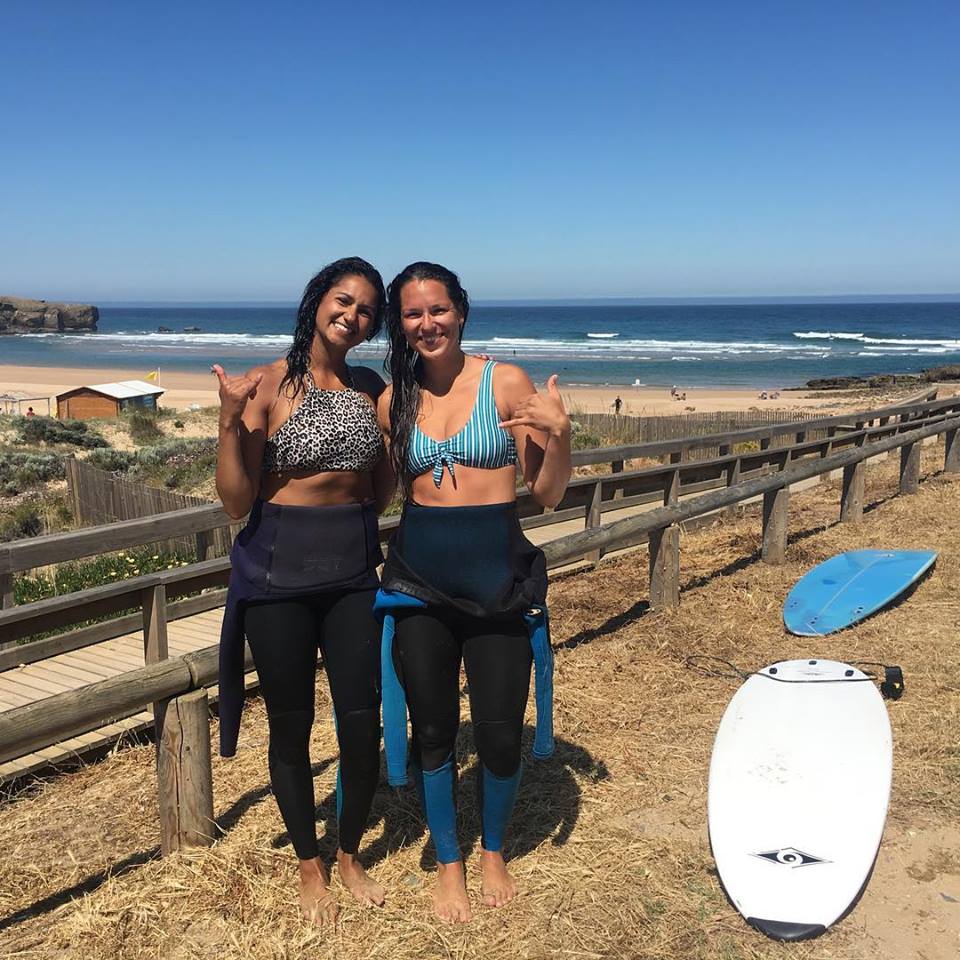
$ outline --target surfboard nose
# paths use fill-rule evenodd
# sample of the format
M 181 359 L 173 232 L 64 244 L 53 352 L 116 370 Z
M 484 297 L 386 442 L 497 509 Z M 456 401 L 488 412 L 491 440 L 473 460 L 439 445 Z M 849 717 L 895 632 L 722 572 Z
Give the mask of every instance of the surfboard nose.
M 796 941 L 810 939 L 820 936 L 827 930 L 823 924 L 807 924 L 768 920 L 758 918 L 748 917 L 747 922 L 770 938 L 781 941 Z

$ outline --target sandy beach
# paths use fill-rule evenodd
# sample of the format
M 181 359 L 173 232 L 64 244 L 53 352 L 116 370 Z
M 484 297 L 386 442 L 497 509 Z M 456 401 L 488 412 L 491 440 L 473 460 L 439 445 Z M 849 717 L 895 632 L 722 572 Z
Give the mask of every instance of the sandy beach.
M 561 392 L 570 413 L 612 413 L 617 395 L 622 399 L 621 413 L 634 416 L 673 415 L 693 412 L 738 411 L 752 408 L 831 412 L 852 408 L 863 404 L 863 391 L 785 391 L 776 399 L 761 399 L 758 390 L 743 388 L 699 388 L 680 386 L 685 399 L 672 398 L 669 389 L 631 386 L 586 386 L 566 387 L 561 383 Z M 48 398 L 55 414 L 55 395 L 78 386 L 144 378 L 146 371 L 141 368 L 92 368 L 0 365 L 0 393 L 20 398 Z M 216 381 L 212 375 L 163 370 L 158 384 L 165 391 L 160 401 L 161 406 L 183 410 L 192 406 L 207 407 L 218 404 Z M 46 413 L 43 399 L 33 405 L 36 413 Z M 879 397 L 873 396 L 868 405 L 875 405 Z

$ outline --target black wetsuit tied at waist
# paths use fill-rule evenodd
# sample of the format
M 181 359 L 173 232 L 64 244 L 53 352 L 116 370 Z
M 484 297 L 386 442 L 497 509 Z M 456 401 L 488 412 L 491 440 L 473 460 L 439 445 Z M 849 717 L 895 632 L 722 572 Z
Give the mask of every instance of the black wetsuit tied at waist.
M 400 524 L 391 539 L 382 579 L 383 589 L 407 594 L 432 605 L 450 608 L 472 617 L 495 617 L 513 613 L 522 614 L 530 608 L 544 605 L 547 591 L 546 561 L 543 552 L 527 540 L 520 526 L 515 501 L 505 503 L 457 507 L 428 507 L 412 503 L 405 504 Z
M 235 754 L 244 697 L 244 651 L 243 608 L 251 601 L 304 597 L 336 590 L 364 590 L 378 587 L 377 567 L 383 560 L 379 544 L 377 516 L 373 503 L 320 506 L 287 506 L 257 500 L 244 529 L 236 538 L 230 555 L 232 564 L 220 641 L 219 707 L 221 756 L 231 756 Z

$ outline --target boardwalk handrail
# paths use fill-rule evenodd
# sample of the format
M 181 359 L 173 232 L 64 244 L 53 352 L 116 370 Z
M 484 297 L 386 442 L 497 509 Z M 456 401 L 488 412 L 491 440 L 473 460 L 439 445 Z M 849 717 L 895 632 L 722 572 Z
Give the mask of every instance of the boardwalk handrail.
M 747 481 L 688 500 L 650 510 L 638 516 L 625 518 L 600 527 L 582 531 L 548 542 L 542 546 L 549 567 L 560 565 L 596 549 L 616 546 L 619 542 L 720 510 L 725 507 L 775 491 L 823 474 L 846 468 L 865 460 L 943 433 L 960 429 L 960 417 L 953 417 L 895 436 L 815 460 L 799 461 L 779 472 Z
M 792 421 L 784 423 L 708 435 L 670 440 L 647 442 L 573 452 L 574 466 L 590 465 L 624 459 L 654 458 L 686 451 L 758 441 L 770 440 L 799 432 L 810 432 L 845 426 L 852 423 L 866 423 L 895 416 L 908 416 L 942 406 L 950 406 L 950 400 L 936 401 L 937 387 L 923 391 L 896 404 L 870 410 L 849 412 L 833 416 Z
M 78 530 L 0 544 L 0 579 L 21 571 L 166 539 L 214 530 L 238 522 L 225 513 L 220 504 L 214 503 Z M 865 424 L 893 416 L 908 417 L 948 409 L 958 403 L 958 398 L 935 401 L 936 387 L 919 394 L 927 399 L 908 398 L 905 402 L 881 408 L 810 420 L 804 420 L 701 437 L 599 448 L 573 452 L 574 466 L 593 465 L 603 463 L 622 464 L 624 460 L 678 455 L 688 450 L 730 446 L 753 441 L 771 440 L 778 436 L 810 432 L 853 424 Z M 383 530 L 391 528 L 391 517 L 380 522 Z M 520 500 L 528 498 L 527 491 L 519 493 Z
M 837 446 L 877 449 L 882 437 L 893 434 L 895 446 L 902 444 L 904 431 L 941 423 L 951 413 L 960 413 L 960 397 L 937 405 L 938 410 L 950 410 L 925 419 L 851 431 L 837 437 L 699 461 L 690 461 L 613 474 L 573 479 L 557 509 L 548 513 L 528 513 L 534 502 L 521 503 L 522 525 L 529 528 L 585 517 L 588 528 L 599 528 L 602 512 L 659 501 L 669 504 L 687 496 L 722 486 L 731 487 L 773 467 L 779 470 L 812 461 L 811 477 L 828 471 L 824 464 Z M 167 604 L 171 600 L 227 584 L 230 566 L 229 558 L 217 558 L 0 610 L 0 636 L 5 643 L 91 618 L 122 612 L 137 607 L 148 593 L 162 587 L 169 620 L 222 606 L 223 590 Z M 137 613 L 103 623 L 97 623 L 63 635 L 0 651 L 0 670 L 72 650 L 136 630 L 141 623 Z M 381 522 L 382 537 L 399 522 L 395 516 Z M 600 540 L 597 551 L 607 544 Z
M 919 471 L 919 445 L 925 439 L 947 432 L 948 469 L 960 472 L 960 416 L 954 416 L 892 437 L 807 462 L 799 462 L 784 470 L 600 527 L 568 535 L 543 545 L 549 567 L 555 567 L 600 548 L 635 543 L 639 534 L 651 535 L 651 592 L 657 559 L 653 552 L 662 550 L 662 542 L 654 544 L 653 535 L 676 529 L 679 523 L 761 495 L 765 498 L 764 522 L 765 560 L 768 533 L 786 540 L 786 527 L 767 514 L 766 499 L 803 480 L 841 469 L 848 471 L 868 459 L 901 448 L 905 454 L 901 460 L 901 492 L 910 492 L 904 483 L 912 480 L 906 473 Z M 0 763 L 122 717 L 150 702 L 175 697 L 217 682 L 217 645 L 184 656 L 167 659 L 73 691 L 68 691 L 0 713 Z

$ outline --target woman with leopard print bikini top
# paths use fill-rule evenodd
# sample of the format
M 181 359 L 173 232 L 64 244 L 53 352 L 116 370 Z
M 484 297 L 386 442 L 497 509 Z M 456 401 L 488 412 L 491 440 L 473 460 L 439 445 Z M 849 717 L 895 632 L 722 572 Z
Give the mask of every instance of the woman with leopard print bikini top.
M 278 473 L 303 470 L 370 472 L 384 454 L 384 443 L 375 410 L 365 395 L 356 390 L 353 377 L 348 368 L 349 388 L 344 390 L 318 389 L 308 369 L 306 393 L 301 403 L 281 426 L 264 442 L 263 473 Z
M 293 345 L 285 358 L 231 378 L 217 365 L 221 406 L 216 488 L 227 512 L 236 519 L 250 514 L 231 551 L 231 570 L 220 645 L 220 753 L 227 757 L 236 753 L 244 694 L 245 640 L 249 643 L 267 710 L 270 783 L 299 864 L 301 912 L 318 926 L 334 923 L 338 909 L 318 849 L 314 787 L 309 748 L 315 701 L 315 676 L 319 649 L 330 688 L 341 760 L 337 779 L 338 869 L 343 886 L 362 903 L 382 904 L 385 890 L 364 872 L 356 856 L 379 779 L 379 625 L 372 614 L 381 554 L 376 513 L 392 495 L 392 482 L 374 406 L 385 384 L 373 370 L 348 368 L 345 356 L 353 346 L 376 335 L 383 318 L 385 294 L 380 274 L 366 261 L 351 257 L 326 266 L 308 284 L 299 308 Z

